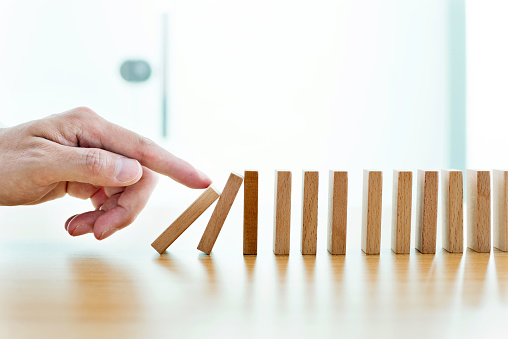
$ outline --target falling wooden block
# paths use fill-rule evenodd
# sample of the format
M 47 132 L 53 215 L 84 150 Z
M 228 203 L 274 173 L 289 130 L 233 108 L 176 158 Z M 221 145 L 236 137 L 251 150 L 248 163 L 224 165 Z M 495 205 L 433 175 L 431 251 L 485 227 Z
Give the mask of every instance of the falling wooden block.
M 243 178 L 237 174 L 231 173 L 217 204 L 199 243 L 197 249 L 205 253 L 210 254 L 223 225 L 234 201 L 243 181 Z
M 468 247 L 477 252 L 485 253 L 490 252 L 491 244 L 491 218 L 490 189 L 490 171 L 466 170 L 467 197 L 468 229 Z
M 424 254 L 431 254 L 435 253 L 436 249 L 437 221 L 438 189 L 438 171 L 428 171 L 418 170 L 417 179 L 417 191 L 416 236 L 416 249 Z
M 302 210 L 302 233 L 301 250 L 302 254 L 314 255 L 316 254 L 317 240 L 318 210 L 318 198 L 319 176 L 319 172 L 315 171 L 303 171 L 303 187 Z
M 288 255 L 290 250 L 290 229 L 291 207 L 291 180 L 292 176 L 290 171 L 276 171 L 275 178 L 275 200 L 274 235 L 274 245 L 273 250 L 275 255 Z
M 338 255 L 342 255 L 346 253 L 347 216 L 348 183 L 348 171 L 335 171 L 329 170 L 329 199 L 328 222 L 328 228 L 327 247 L 330 254 Z
M 245 171 L 244 176 L 244 212 L 243 235 L 243 255 L 257 255 L 258 221 L 258 171 Z
M 411 224 L 412 192 L 412 171 L 401 171 L 393 170 L 393 188 L 392 211 L 392 222 L 391 247 L 393 252 L 399 254 L 410 254 Z
M 446 251 L 454 253 L 462 253 L 464 240 L 463 239 L 463 175 L 462 171 L 456 170 L 441 170 L 442 194 L 442 222 L 443 226 L 442 231 L 442 246 Z
M 494 242 L 494 247 L 495 247 L 502 251 L 508 251 L 508 171 L 500 170 L 493 170 L 494 190 L 494 232 L 493 236 Z
M 382 171 L 374 171 L 364 170 L 363 181 L 362 233 L 362 250 L 367 254 L 380 254 L 381 227 L 382 199 Z
M 220 194 L 213 187 L 209 187 L 164 231 L 152 244 L 152 247 L 161 254 L 196 220 L 213 202 L 219 198 Z

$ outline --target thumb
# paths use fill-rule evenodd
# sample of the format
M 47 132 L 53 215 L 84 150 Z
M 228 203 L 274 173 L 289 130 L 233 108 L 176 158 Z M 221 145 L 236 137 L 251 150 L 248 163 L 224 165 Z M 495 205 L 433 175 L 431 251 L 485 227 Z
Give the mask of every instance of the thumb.
M 105 150 L 94 148 L 86 148 L 62 146 L 58 145 L 58 150 L 54 153 L 58 155 L 58 159 L 52 162 L 53 181 L 71 181 L 87 183 L 97 186 L 128 186 L 133 184 L 140 180 L 143 172 L 141 165 L 137 160 L 131 159 Z

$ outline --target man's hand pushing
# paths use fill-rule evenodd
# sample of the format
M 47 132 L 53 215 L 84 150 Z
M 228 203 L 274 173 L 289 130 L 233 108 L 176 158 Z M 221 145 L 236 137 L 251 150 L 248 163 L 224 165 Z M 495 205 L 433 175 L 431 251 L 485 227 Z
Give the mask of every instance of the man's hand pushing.
M 172 154 L 148 139 L 105 120 L 88 108 L 77 108 L 64 113 L 10 128 L 0 129 L 0 205 L 28 205 L 40 203 L 62 197 L 66 194 L 83 199 L 91 199 L 95 210 L 73 216 L 66 221 L 65 227 L 69 234 L 76 236 L 93 232 L 97 239 L 102 240 L 122 228 L 132 223 L 145 206 L 158 181 L 156 172 L 170 177 L 176 181 L 191 188 L 207 188 L 211 183 L 210 179 L 188 163 Z

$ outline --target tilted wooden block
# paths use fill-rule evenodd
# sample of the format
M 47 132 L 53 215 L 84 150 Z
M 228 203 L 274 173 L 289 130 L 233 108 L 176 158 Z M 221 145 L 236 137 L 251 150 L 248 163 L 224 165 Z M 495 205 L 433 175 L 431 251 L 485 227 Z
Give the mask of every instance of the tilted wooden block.
M 290 230 L 291 208 L 291 180 L 292 176 L 290 171 L 276 171 L 275 176 L 275 198 L 274 231 L 274 245 L 273 250 L 275 255 L 288 255 L 290 250 Z
M 258 221 L 258 171 L 245 171 L 244 176 L 244 212 L 243 235 L 243 255 L 257 255 Z
M 346 253 L 347 218 L 348 181 L 348 171 L 335 171 L 329 170 L 329 195 L 328 218 L 328 224 L 327 247 L 330 254 L 338 255 L 342 255 Z
M 210 254 L 233 203 L 244 179 L 239 175 L 231 173 L 217 204 L 214 210 L 197 248 L 204 253 Z
M 477 252 L 485 253 L 490 252 L 491 244 L 491 214 L 490 191 L 490 171 L 466 170 L 467 199 L 468 229 L 468 247 Z
M 220 193 L 210 186 L 161 234 L 152 244 L 152 247 L 161 254 L 196 220 L 213 202 L 219 198 Z
M 302 210 L 302 230 L 301 253 L 304 254 L 315 255 L 317 246 L 318 207 L 318 199 L 319 177 L 319 173 L 316 171 L 303 171 L 303 187 Z
M 442 246 L 446 251 L 454 253 L 462 253 L 464 240 L 463 239 L 463 175 L 462 171 L 456 170 L 441 170 L 442 194 Z
M 391 247 L 393 252 L 399 254 L 410 254 L 411 224 L 412 194 L 412 171 L 401 171 L 393 170 L 393 187 L 392 210 L 392 220 Z
M 367 254 L 380 254 L 381 227 L 382 201 L 382 171 L 374 171 L 364 170 L 363 179 L 363 190 L 362 223 L 362 250 Z
M 437 218 L 438 194 L 438 171 L 428 171 L 418 170 L 417 179 L 417 195 L 416 228 L 416 249 L 424 254 L 432 254 L 436 252 Z
M 508 251 L 508 171 L 500 170 L 493 170 L 494 192 L 493 196 L 494 200 L 494 231 L 493 238 L 495 247 L 502 251 Z

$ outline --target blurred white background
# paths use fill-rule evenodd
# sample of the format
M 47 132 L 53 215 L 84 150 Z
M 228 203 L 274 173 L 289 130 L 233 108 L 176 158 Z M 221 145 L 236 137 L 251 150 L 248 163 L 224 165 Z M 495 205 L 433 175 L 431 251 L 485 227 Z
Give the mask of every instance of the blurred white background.
M 271 236 L 273 201 L 273 170 L 284 167 L 294 171 L 293 222 L 297 231 L 300 220 L 301 169 L 321 170 L 320 233 L 325 231 L 328 169 L 350 170 L 350 235 L 359 246 L 356 210 L 361 204 L 362 168 L 383 169 L 385 217 L 390 218 L 392 169 L 428 169 L 507 166 L 499 149 L 504 142 L 503 117 L 508 105 L 504 97 L 507 87 L 507 46 L 502 43 L 507 26 L 504 19 L 508 5 L 502 1 L 463 1 L 455 0 L 407 1 L 403 0 L 277 1 L 242 2 L 230 0 L 150 1 L 144 0 L 71 2 L 62 0 L 36 1 L 3 0 L 0 5 L 0 121 L 13 125 L 80 106 L 88 106 L 109 120 L 152 138 L 210 175 L 221 188 L 231 170 L 260 169 L 260 205 L 266 215 L 261 221 L 267 237 Z M 172 221 L 199 193 L 162 179 L 148 208 L 168 208 L 168 216 L 159 216 L 150 237 L 162 230 L 161 220 Z M 153 71 L 146 82 L 130 83 L 121 78 L 120 67 L 125 60 L 147 60 Z M 89 208 L 88 203 L 68 199 L 38 207 L 29 207 L 31 212 L 49 214 L 62 208 L 77 210 Z M 162 103 L 167 96 L 168 137 L 162 137 Z M 0 214 L 12 218 L 25 208 L 0 208 Z M 234 204 L 241 215 L 241 198 Z M 164 14 L 168 19 L 167 30 L 162 23 Z M 241 230 L 240 218 L 232 222 Z M 164 78 L 168 85 L 163 93 Z

